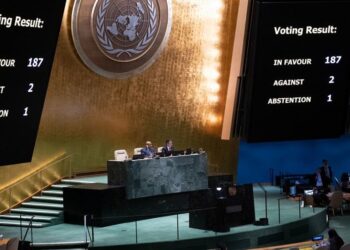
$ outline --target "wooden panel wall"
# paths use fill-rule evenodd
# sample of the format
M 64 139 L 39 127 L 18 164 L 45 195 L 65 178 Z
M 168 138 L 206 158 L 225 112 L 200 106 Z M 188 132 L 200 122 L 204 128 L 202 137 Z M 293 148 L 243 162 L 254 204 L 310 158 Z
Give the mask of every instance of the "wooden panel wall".
M 235 173 L 236 169 L 238 146 L 238 140 L 224 141 L 220 139 L 227 85 L 229 74 L 238 7 L 238 0 L 173 0 L 173 23 L 168 45 L 154 64 L 142 74 L 126 80 L 109 80 L 98 75 L 89 70 L 78 57 L 72 41 L 70 30 L 73 1 L 68 0 L 58 44 L 40 127 L 32 163 L 0 167 L 0 189 L 14 182 L 27 173 L 50 161 L 63 153 L 74 154 L 72 165 L 75 173 L 88 172 L 105 169 L 106 161 L 112 158 L 114 149 L 126 149 L 131 156 L 134 147 L 142 146 L 146 140 L 151 140 L 155 146 L 162 146 L 165 138 L 172 138 L 177 149 L 194 148 L 202 148 L 208 152 L 210 174 L 226 172 Z M 214 90 L 209 86 L 214 83 Z

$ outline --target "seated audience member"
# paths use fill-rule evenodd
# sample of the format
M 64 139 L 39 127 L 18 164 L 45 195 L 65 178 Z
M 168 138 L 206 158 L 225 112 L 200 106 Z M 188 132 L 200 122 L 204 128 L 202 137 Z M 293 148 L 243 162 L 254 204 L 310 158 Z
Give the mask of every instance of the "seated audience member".
M 343 174 L 342 172 L 341 179 L 340 178 L 341 182 L 347 182 L 348 184 L 349 180 L 349 174 L 346 172 L 344 172 Z
M 145 147 L 141 149 L 141 155 L 142 155 L 146 158 L 151 158 L 155 156 L 156 155 L 156 151 L 155 150 L 152 146 L 152 145 L 151 141 L 146 141 L 146 143 Z
M 172 154 L 174 151 L 173 143 L 171 139 L 167 139 L 165 142 L 165 146 L 162 149 L 162 155 L 164 156 L 168 156 L 172 155 Z
M 342 173 L 341 177 L 341 181 L 340 185 L 343 192 L 350 192 L 349 181 L 349 177 L 348 173 L 344 173 L 346 172 Z
M 336 229 L 329 229 L 328 233 L 329 239 L 329 249 L 332 250 L 339 250 L 342 246 L 344 243 L 343 239 L 339 236 L 335 230 Z

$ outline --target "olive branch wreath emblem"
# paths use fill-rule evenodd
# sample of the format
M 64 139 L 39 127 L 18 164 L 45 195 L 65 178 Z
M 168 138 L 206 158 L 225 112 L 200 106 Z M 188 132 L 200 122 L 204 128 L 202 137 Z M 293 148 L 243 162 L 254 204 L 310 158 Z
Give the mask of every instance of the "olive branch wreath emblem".
M 115 55 L 118 57 L 125 53 L 130 57 L 136 54 L 137 55 L 143 52 L 151 42 L 156 32 L 157 28 L 157 7 L 156 9 L 152 0 L 147 0 L 147 4 L 150 11 L 150 20 L 146 35 L 144 37 L 137 45 L 135 48 L 127 49 L 114 48 L 112 43 L 108 37 L 106 33 L 104 22 L 105 20 L 105 15 L 108 7 L 110 3 L 110 0 L 104 0 L 102 4 L 100 5 L 97 17 L 96 19 L 97 23 L 96 27 L 97 37 L 99 41 L 101 46 L 105 49 L 108 54 Z

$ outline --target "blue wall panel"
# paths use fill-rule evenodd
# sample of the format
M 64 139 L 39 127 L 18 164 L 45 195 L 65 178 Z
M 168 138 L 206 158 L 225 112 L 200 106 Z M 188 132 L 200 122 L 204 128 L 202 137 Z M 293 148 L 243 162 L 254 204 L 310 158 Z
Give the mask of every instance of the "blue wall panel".
M 321 165 L 322 159 L 328 159 L 333 171 L 334 177 L 340 177 L 342 172 L 350 172 L 350 136 L 345 136 L 338 139 L 311 140 L 305 141 L 272 142 L 266 143 L 248 143 L 241 141 L 240 146 L 237 181 L 239 184 L 261 182 L 271 182 L 270 169 L 273 169 L 275 175 L 282 173 L 287 174 L 314 173 L 317 167 Z

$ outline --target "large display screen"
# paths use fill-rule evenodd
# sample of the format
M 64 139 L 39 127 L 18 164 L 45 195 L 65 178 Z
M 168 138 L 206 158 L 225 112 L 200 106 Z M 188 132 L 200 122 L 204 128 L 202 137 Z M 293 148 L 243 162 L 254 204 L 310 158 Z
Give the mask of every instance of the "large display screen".
M 263 141 L 308 139 L 337 137 L 345 133 L 350 81 L 350 0 L 330 0 L 326 1 L 318 0 L 269 1 L 253 0 L 251 10 L 250 23 L 247 40 L 247 47 L 242 86 L 243 96 L 243 136 L 249 141 Z
M 2 0 L 0 3 L 0 165 L 4 165 L 31 161 L 44 102 L 57 41 L 59 31 L 65 4 L 65 0 L 45 0 L 19 1 Z

